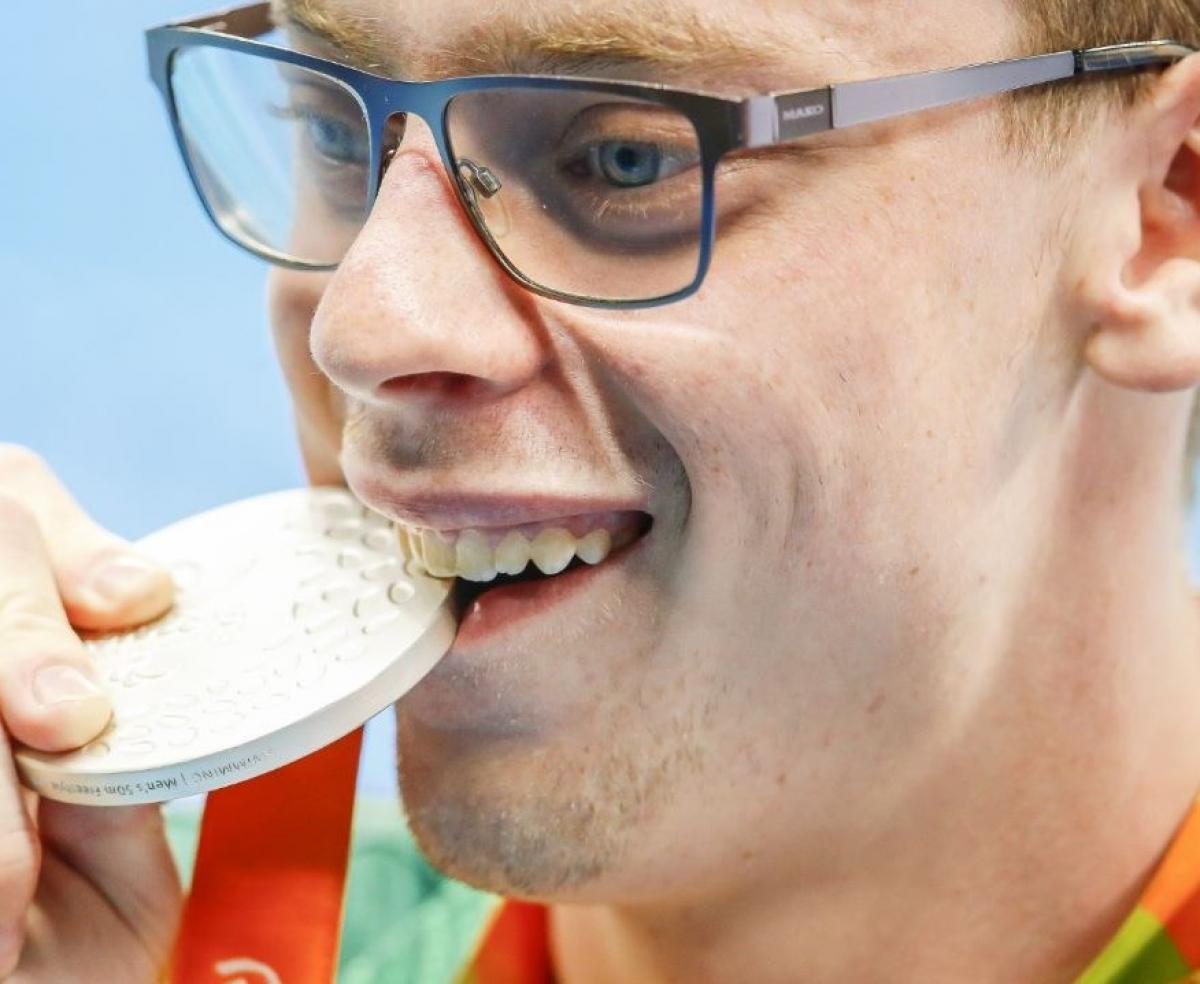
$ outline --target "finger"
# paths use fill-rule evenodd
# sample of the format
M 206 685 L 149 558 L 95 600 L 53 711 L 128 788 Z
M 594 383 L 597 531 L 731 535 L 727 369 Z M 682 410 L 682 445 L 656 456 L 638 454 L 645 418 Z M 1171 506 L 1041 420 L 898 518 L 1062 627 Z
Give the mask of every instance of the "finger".
M 126 628 L 154 619 L 171 607 L 174 586 L 166 572 L 131 548 L 125 541 L 100 526 L 81 508 L 47 464 L 34 452 L 16 445 L 0 444 L 0 491 L 23 503 L 35 518 L 40 529 L 69 622 L 78 628 L 98 631 Z
M 62 860 L 96 887 L 141 939 L 149 953 L 165 954 L 173 941 L 180 917 L 182 898 L 180 881 L 166 837 L 161 809 L 157 804 L 115 807 L 94 807 L 62 803 L 42 798 L 39 805 L 38 825 L 44 849 Z
M 37 794 L 32 790 L 22 786 L 20 791 L 27 813 L 34 824 L 36 829 L 36 817 L 38 798 Z
M 80 746 L 101 733 L 111 714 L 111 706 L 92 661 L 68 624 L 41 535 L 31 514 L 19 502 L 0 494 L 0 721 L 18 741 L 42 750 L 59 751 Z
M 41 858 L 40 845 L 18 783 L 7 738 L 0 728 L 0 979 L 4 979 L 17 965 L 24 936 L 25 914 L 35 893 Z

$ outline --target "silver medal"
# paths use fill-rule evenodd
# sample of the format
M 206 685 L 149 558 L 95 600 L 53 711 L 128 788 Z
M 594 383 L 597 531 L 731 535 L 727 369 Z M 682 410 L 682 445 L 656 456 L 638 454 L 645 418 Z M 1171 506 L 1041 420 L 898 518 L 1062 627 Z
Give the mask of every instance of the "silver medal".
M 65 753 L 46 753 L 18 746 L 14 755 L 24 784 L 50 799 L 98 805 L 156 802 L 204 792 L 257 776 L 311 753 L 352 731 L 414 687 L 451 646 L 456 628 L 449 604 L 451 581 L 407 572 L 393 526 L 341 489 L 300 489 L 257 497 L 185 519 L 142 540 L 137 547 L 170 570 L 178 586 L 175 608 L 162 619 L 129 633 L 86 640 L 111 694 L 115 714 L 104 732 L 83 748 Z

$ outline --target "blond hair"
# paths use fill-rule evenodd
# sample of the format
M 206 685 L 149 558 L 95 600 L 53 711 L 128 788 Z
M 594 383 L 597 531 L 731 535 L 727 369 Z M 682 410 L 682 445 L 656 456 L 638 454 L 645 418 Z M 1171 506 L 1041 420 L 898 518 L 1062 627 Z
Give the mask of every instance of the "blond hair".
M 1200 48 L 1200 0 L 1013 0 L 1021 23 L 1021 53 L 1036 53 L 1127 42 L 1172 39 Z M 1084 123 L 1085 113 L 1095 108 L 1097 99 L 1117 100 L 1129 105 L 1153 76 L 1145 72 L 1077 81 L 1022 92 L 1013 100 L 1018 110 L 1012 121 L 1021 147 L 1036 149 L 1039 154 L 1068 142 L 1070 135 Z

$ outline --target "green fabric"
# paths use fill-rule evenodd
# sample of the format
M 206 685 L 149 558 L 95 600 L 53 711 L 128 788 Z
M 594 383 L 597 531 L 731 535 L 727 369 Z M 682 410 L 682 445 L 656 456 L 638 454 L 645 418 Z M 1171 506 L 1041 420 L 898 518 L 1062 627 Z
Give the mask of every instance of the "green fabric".
M 1075 984 L 1174 984 L 1187 978 L 1190 969 L 1174 944 L 1166 935 L 1163 927 L 1155 917 L 1143 908 L 1137 908 L 1127 920 L 1117 935 L 1097 960 L 1078 980 Z
M 451 984 L 469 958 L 498 899 L 441 875 L 419 853 L 396 802 L 359 798 L 355 809 L 353 838 L 337 984 Z M 185 884 L 189 885 L 201 814 L 194 803 L 170 804 L 165 812 L 168 839 Z

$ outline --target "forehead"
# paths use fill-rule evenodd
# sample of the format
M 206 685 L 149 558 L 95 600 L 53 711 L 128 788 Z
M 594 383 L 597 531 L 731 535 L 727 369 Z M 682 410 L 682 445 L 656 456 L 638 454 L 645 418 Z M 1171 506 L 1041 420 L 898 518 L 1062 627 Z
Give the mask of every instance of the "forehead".
M 414 79 L 494 71 L 580 73 L 595 72 L 637 78 L 725 80 L 725 88 L 760 91 L 953 65 L 1008 55 L 1012 50 L 1016 24 L 1004 0 L 488 0 L 436 0 L 276 0 L 276 15 L 332 41 L 361 65 Z

